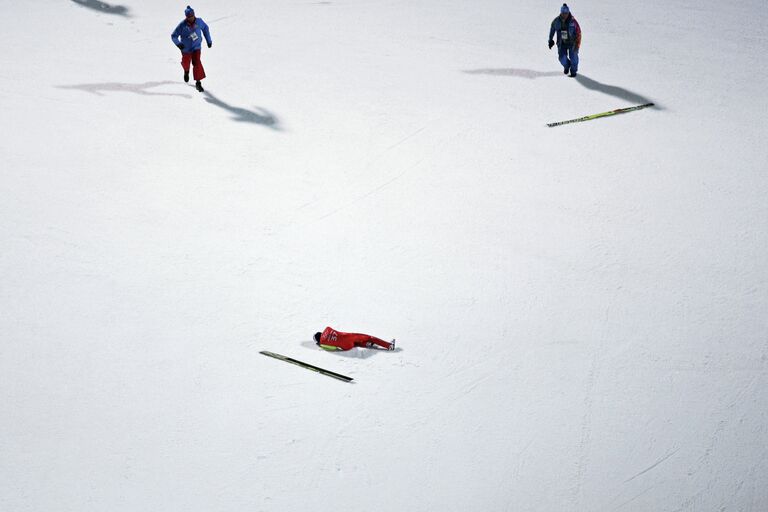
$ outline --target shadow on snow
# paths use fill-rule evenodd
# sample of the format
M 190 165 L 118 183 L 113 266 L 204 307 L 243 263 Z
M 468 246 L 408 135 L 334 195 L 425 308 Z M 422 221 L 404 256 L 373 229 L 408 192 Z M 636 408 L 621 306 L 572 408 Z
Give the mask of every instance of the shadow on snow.
M 56 86 L 61 89 L 70 89 L 79 90 L 100 96 L 108 92 L 126 92 L 149 96 L 174 96 L 178 97 L 191 98 L 191 95 L 186 94 L 172 93 L 154 92 L 147 90 L 164 85 L 174 85 L 178 82 L 166 81 L 160 81 L 158 82 L 147 82 L 138 84 L 118 83 L 83 84 L 67 86 Z
M 78 90 L 99 96 L 103 96 L 107 93 L 114 92 L 125 92 L 148 96 L 164 96 L 192 98 L 192 95 L 179 93 L 157 92 L 149 90 L 164 85 L 177 85 L 179 82 L 167 81 L 158 81 L 135 84 L 127 83 L 105 83 L 81 84 L 56 87 L 62 89 Z M 265 109 L 257 107 L 255 111 L 233 106 L 221 100 L 207 91 L 203 93 L 205 101 L 232 114 L 234 121 L 255 124 L 267 127 L 277 131 L 281 130 L 278 120 L 274 115 Z
M 98 0 L 70 0 L 73 2 L 93 10 L 104 13 L 129 17 L 128 8 L 121 5 L 111 5 L 105 2 Z
M 653 103 L 650 99 L 627 89 L 620 87 L 601 83 L 580 73 L 575 79 L 579 84 L 588 89 L 621 99 L 634 104 L 640 104 Z M 519 78 L 534 79 L 548 77 L 562 77 L 563 73 L 558 71 L 550 72 L 543 72 L 529 69 L 507 68 L 487 68 L 485 69 L 465 70 L 464 73 L 471 74 L 481 74 L 495 76 L 507 76 Z M 661 109 L 660 105 L 655 105 L 655 109 Z
M 592 90 L 608 95 L 636 104 L 643 104 L 652 103 L 651 100 L 639 94 L 617 86 L 603 84 L 584 75 L 578 74 L 575 80 L 586 88 Z M 655 109 L 660 109 L 660 105 L 655 105 Z
M 506 68 L 496 69 L 491 68 L 487 69 L 466 70 L 464 73 L 471 74 L 482 74 L 496 76 L 509 76 L 530 79 L 534 79 L 544 77 L 550 77 L 559 76 L 563 73 L 557 72 L 542 72 L 528 69 Z
M 310 340 L 301 342 L 301 345 L 305 348 L 314 352 L 327 353 L 350 359 L 366 359 L 374 356 L 378 353 L 396 353 L 402 351 L 402 348 L 398 347 L 393 351 L 385 350 L 381 348 L 367 348 L 357 347 L 347 351 L 328 351 L 318 347 L 314 340 Z
M 253 111 L 238 107 L 233 106 L 219 99 L 208 91 L 203 93 L 207 102 L 220 108 L 232 114 L 234 121 L 256 124 L 268 127 L 275 130 L 280 131 L 279 123 L 275 116 L 265 109 L 256 107 L 258 111 Z

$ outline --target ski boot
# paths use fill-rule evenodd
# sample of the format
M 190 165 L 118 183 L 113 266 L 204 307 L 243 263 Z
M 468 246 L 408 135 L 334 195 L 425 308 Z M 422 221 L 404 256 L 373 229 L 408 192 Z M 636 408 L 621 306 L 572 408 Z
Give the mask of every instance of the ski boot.
M 197 91 L 202 92 L 204 92 L 204 89 L 201 83 L 201 81 L 197 80 L 196 83 L 196 87 Z
M 184 71 L 184 74 L 183 78 L 185 83 L 188 83 L 189 81 L 189 71 Z

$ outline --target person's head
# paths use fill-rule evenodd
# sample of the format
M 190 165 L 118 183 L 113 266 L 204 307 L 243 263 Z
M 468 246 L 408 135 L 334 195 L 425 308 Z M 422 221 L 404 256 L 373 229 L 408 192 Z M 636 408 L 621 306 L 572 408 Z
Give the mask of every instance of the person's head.
M 186 19 L 189 21 L 191 21 L 195 19 L 195 13 L 193 8 L 192 8 L 188 5 L 184 11 Z
M 320 332 L 316 332 L 314 335 L 314 339 L 317 345 L 318 343 L 319 345 L 322 334 Z
M 565 3 L 561 6 L 560 13 L 560 17 L 563 19 L 567 18 L 570 13 L 569 6 Z

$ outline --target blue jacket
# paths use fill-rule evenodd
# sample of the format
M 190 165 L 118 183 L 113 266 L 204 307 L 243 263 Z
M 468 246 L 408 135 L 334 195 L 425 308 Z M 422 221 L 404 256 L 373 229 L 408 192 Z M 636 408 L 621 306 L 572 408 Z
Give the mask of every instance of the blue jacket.
M 185 20 L 180 23 L 171 35 L 171 39 L 176 47 L 181 42 L 184 46 L 181 52 L 188 53 L 201 49 L 203 35 L 208 45 L 212 45 L 212 40 L 210 34 L 208 25 L 200 18 L 196 18 L 194 25 L 190 27 Z
M 564 23 L 559 16 L 555 18 L 551 24 L 549 35 L 549 40 L 552 40 L 555 33 L 557 37 L 556 41 L 559 48 L 561 45 L 569 46 L 573 46 L 577 49 L 579 49 L 581 42 L 581 32 L 579 24 L 572 15 L 568 15 Z

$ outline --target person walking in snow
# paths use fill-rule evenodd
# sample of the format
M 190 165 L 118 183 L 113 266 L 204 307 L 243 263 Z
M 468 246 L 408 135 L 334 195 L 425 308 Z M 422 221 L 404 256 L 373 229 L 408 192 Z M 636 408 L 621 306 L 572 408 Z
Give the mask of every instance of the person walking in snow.
M 326 327 L 324 331 L 315 333 L 314 338 L 317 345 L 326 350 L 334 351 L 341 350 L 343 351 L 350 350 L 355 347 L 364 347 L 371 348 L 377 346 L 390 351 L 395 350 L 395 340 L 388 342 L 366 334 L 338 332 L 330 327 Z
M 182 51 L 182 59 L 181 64 L 184 70 L 184 81 L 189 82 L 189 77 L 190 63 L 193 67 L 193 76 L 196 82 L 196 89 L 201 92 L 204 92 L 201 82 L 206 76 L 201 60 L 201 55 L 202 39 L 204 36 L 209 48 L 213 47 L 208 25 L 201 18 L 197 18 L 193 9 L 188 5 L 185 10 L 185 19 L 176 28 L 171 36 L 172 42 Z
M 553 20 L 550 28 L 548 44 L 550 49 L 556 44 L 552 37 L 556 34 L 559 61 L 563 66 L 566 75 L 570 73 L 570 77 L 577 77 L 579 58 L 579 50 L 581 42 L 581 30 L 579 24 L 572 15 L 568 6 L 564 3 L 560 10 L 560 15 Z

